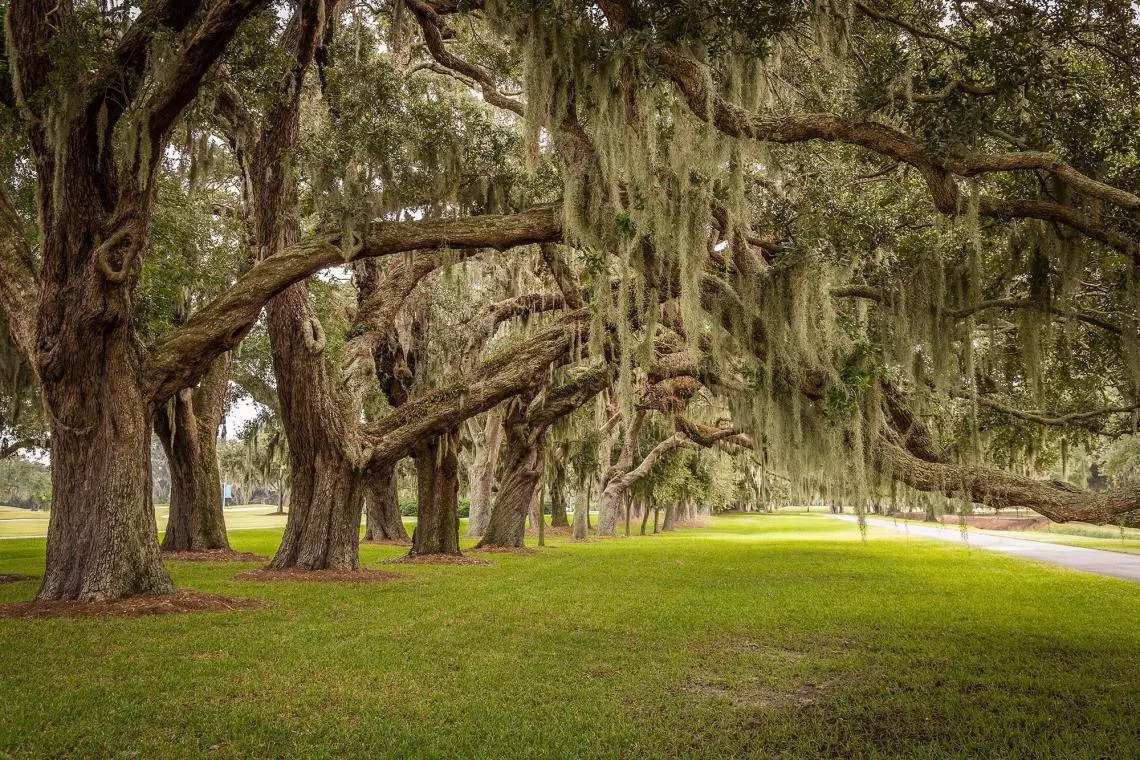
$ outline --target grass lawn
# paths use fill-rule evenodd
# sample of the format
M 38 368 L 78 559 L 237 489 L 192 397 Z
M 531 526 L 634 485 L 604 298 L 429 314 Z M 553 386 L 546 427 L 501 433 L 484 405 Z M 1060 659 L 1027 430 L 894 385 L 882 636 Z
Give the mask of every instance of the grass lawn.
M 171 563 L 180 586 L 268 601 L 264 609 L 132 619 L 0 621 L 0 757 L 598 757 L 883 757 L 1120 758 L 1140 756 L 1140 585 L 1054 568 L 952 544 L 874 535 L 864 543 L 853 525 L 815 515 L 718 517 L 712 527 L 650 537 L 568 544 L 559 538 L 535 555 L 487 555 L 493 566 L 390 566 L 407 579 L 379 584 L 260 583 L 229 580 L 243 565 Z M 0 542 L 0 573 L 40 573 L 43 540 Z M 234 548 L 268 555 L 276 548 L 280 530 L 244 530 L 233 533 Z M 0 602 L 30 598 L 36 582 L 0 585 Z M 363 546 L 365 566 L 402 553 L 399 547 Z
M 8 506 L 0 506 L 0 539 L 27 536 L 46 536 L 50 513 L 43 511 L 31 511 Z M 284 528 L 286 518 L 285 514 L 277 515 L 275 505 L 262 505 L 239 505 L 225 508 L 227 528 L 233 531 L 260 528 Z M 168 516 L 169 505 L 156 505 L 155 511 L 159 532 L 164 531 Z M 4 557 L 0 549 L 0 558 Z

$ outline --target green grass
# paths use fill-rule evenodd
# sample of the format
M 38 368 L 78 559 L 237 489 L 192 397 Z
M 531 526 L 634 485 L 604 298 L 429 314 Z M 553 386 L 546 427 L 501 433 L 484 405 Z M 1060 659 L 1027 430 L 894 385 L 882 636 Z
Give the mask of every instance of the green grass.
M 407 579 L 378 585 L 254 583 L 229 579 L 244 566 L 171 563 L 172 574 L 183 587 L 268 600 L 263 610 L 133 619 L 0 621 L 0 756 L 275 757 L 915 757 L 1087 758 L 1140 756 L 1140 585 L 1055 568 L 951 544 L 872 535 L 862 542 L 855 526 L 817 516 L 750 516 L 719 517 L 711 528 L 577 545 L 558 542 L 534 555 L 491 555 L 492 566 L 393 566 Z M 44 542 L 12 540 L 0 543 L 0 572 L 39 573 Z M 276 547 L 279 531 L 235 531 L 234 548 L 268 554 Z M 0 601 L 27 599 L 36 591 L 32 582 L 0 586 Z M 396 547 L 363 546 L 364 565 L 401 553 Z
M 25 537 L 46 537 L 50 513 L 45 511 L 36 512 L 7 506 L 0 506 L 0 538 Z M 225 508 L 227 528 L 232 531 L 271 528 L 283 529 L 286 518 L 285 514 L 277 515 L 275 505 L 236 505 Z M 160 532 L 164 530 L 168 516 L 169 505 L 156 505 L 155 509 L 158 528 Z

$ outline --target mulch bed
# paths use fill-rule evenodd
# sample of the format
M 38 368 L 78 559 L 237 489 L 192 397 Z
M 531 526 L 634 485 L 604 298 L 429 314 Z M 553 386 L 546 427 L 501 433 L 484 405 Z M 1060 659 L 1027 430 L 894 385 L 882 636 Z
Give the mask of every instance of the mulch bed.
M 431 554 L 425 555 L 404 556 L 387 560 L 384 562 L 394 564 L 450 565 L 492 565 L 487 561 L 479 558 L 462 555 Z
M 519 554 L 535 554 L 539 553 L 537 548 L 527 547 L 476 547 L 469 550 L 477 552 L 486 553 Z
M 269 558 L 248 552 L 242 552 L 226 549 L 212 549 L 214 550 L 190 551 L 162 552 L 161 556 L 164 560 L 206 562 L 266 562 Z
M 240 573 L 233 576 L 233 580 L 272 581 L 346 582 L 358 583 L 363 582 L 382 582 L 402 579 L 408 576 L 376 570 L 365 569 L 353 570 L 301 570 L 293 569 L 281 570 L 259 569 Z
M 18 574 L 0 574 L 0 583 L 13 583 L 31 580 L 38 580 L 37 576 Z
M 138 595 L 106 602 L 48 601 L 34 601 L 18 602 L 0 605 L 0 618 L 28 619 L 62 617 L 134 617 L 191 612 L 235 611 L 257 608 L 265 605 L 261 600 L 232 598 L 220 595 L 189 590 L 179 590 L 167 595 Z
M 373 539 L 365 540 L 361 539 L 360 544 L 387 546 L 398 546 L 407 547 L 412 545 L 411 541 L 388 539 Z

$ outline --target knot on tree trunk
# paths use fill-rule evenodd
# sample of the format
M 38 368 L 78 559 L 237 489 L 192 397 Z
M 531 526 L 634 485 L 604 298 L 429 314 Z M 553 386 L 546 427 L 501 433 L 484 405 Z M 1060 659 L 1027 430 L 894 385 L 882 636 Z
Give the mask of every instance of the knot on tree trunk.
M 307 350 L 313 354 L 317 354 L 324 350 L 326 343 L 326 335 L 322 325 L 318 319 L 313 318 L 308 320 L 302 331 L 302 336 Z

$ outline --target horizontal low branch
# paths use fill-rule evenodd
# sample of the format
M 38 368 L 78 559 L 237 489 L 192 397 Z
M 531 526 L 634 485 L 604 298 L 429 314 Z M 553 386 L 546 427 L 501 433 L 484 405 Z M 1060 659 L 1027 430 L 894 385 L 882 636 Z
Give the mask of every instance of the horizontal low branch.
M 1111 524 L 1128 527 L 1140 527 L 1140 488 L 1115 489 L 1104 492 L 1086 491 L 1058 481 L 1040 481 L 987 466 L 926 461 L 916 457 L 904 449 L 884 439 L 879 439 L 874 458 L 879 469 L 890 476 L 918 490 L 940 492 L 997 508 L 1026 507 L 1056 522 L 1082 521 L 1097 524 Z
M 458 249 L 491 248 L 500 250 L 559 239 L 561 235 L 561 214 L 557 208 L 543 207 L 509 215 L 485 215 L 454 219 L 382 223 L 363 238 L 348 242 L 339 235 L 314 236 L 260 261 L 223 294 L 198 312 L 154 350 L 146 371 L 144 386 L 152 403 L 159 403 L 182 388 L 192 386 L 216 356 L 236 345 L 254 324 L 263 306 L 276 294 L 323 269 L 361 258 L 388 255 L 421 249 L 450 248 Z

